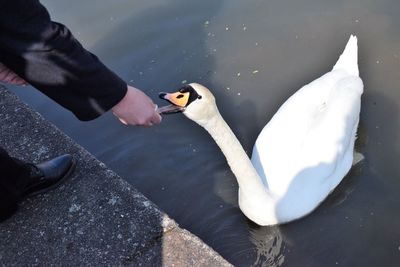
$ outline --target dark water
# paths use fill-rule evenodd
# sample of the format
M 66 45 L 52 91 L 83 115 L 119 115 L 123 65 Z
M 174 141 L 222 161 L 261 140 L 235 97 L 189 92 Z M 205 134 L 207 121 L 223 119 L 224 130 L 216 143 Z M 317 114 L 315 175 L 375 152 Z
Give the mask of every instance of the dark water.
M 243 216 L 237 205 L 237 183 L 218 148 L 204 130 L 181 115 L 165 117 L 162 125 L 148 129 L 124 127 L 110 114 L 90 123 L 79 122 L 72 115 L 33 90 L 25 88 L 12 89 L 55 124 L 124 177 L 175 219 L 180 225 L 196 234 L 234 265 L 242 266 L 400 266 L 400 168 L 398 163 L 400 151 L 400 20 L 398 16 L 400 2 L 387 0 L 379 1 L 366 0 L 338 1 L 305 0 L 293 1 L 232 0 L 220 1 L 213 0 L 193 1 L 180 0 L 128 1 L 77 1 L 45 0 L 54 18 L 68 25 L 83 44 L 98 55 L 107 64 L 129 82 L 147 92 L 156 102 L 158 91 L 174 91 L 186 80 L 199 82 L 212 89 L 216 96 L 220 110 L 246 149 L 250 151 L 257 135 L 281 104 L 301 86 L 331 69 L 352 32 L 358 35 L 360 51 L 359 56 L 360 74 L 365 84 L 357 149 L 366 159 L 354 168 L 329 198 L 311 215 L 299 221 L 278 227 L 258 227 Z

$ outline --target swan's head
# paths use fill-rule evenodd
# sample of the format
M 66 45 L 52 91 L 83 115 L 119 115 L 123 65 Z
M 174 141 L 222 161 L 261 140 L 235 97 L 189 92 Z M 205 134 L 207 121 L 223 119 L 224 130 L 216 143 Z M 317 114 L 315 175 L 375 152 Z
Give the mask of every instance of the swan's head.
M 164 114 L 168 114 L 172 113 L 183 112 L 183 114 L 192 120 L 200 124 L 207 121 L 216 114 L 218 113 L 218 111 L 214 97 L 210 90 L 203 86 L 199 84 L 195 83 L 191 83 L 182 87 L 178 92 L 172 93 L 160 93 L 160 98 L 169 101 L 171 105 L 164 107 L 160 108 L 159 111 Z

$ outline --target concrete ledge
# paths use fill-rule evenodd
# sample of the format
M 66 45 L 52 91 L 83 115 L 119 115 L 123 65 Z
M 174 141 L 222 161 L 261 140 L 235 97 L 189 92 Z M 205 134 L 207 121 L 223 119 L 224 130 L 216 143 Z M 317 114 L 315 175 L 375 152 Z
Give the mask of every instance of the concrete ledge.
M 47 194 L 29 199 L 21 203 L 19 211 L 10 219 L 0 224 L 0 266 L 35 266 L 39 265 L 78 266 L 231 266 L 223 258 L 188 231 L 182 229 L 155 205 L 93 156 L 23 103 L 13 94 L 0 85 L 0 146 L 7 150 L 12 156 L 31 162 L 38 162 L 65 153 L 72 153 L 78 162 L 74 176 L 60 187 Z

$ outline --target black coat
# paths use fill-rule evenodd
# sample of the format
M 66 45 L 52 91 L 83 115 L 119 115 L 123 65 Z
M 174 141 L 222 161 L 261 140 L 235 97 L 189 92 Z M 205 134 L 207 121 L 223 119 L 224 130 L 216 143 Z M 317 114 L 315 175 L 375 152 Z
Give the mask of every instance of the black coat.
M 36 0 L 0 0 L 0 61 L 33 86 L 66 108 L 70 110 L 81 120 L 92 120 L 111 108 L 121 100 L 126 93 L 126 83 L 101 63 L 97 57 L 84 49 L 64 25 L 51 21 L 49 14 L 45 8 Z

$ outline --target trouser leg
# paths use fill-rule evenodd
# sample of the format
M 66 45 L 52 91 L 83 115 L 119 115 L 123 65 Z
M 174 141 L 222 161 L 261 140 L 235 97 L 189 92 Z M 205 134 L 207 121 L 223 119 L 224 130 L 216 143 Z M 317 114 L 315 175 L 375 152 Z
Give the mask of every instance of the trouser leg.
M 30 173 L 30 169 L 27 164 L 17 159 L 10 157 L 6 151 L 0 147 L 0 221 L 4 220 L 13 214 L 17 207 L 17 204 L 20 198 L 22 191 L 27 183 Z

